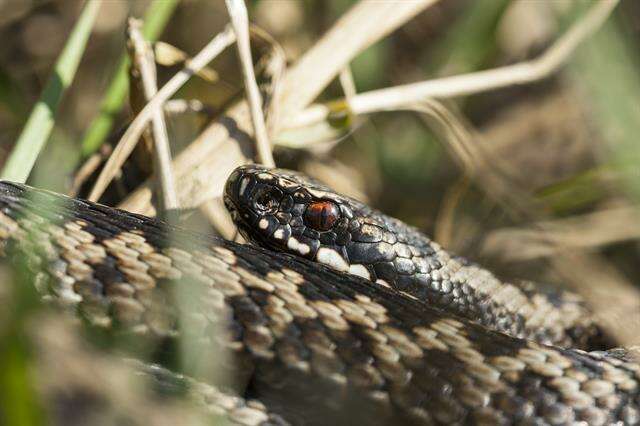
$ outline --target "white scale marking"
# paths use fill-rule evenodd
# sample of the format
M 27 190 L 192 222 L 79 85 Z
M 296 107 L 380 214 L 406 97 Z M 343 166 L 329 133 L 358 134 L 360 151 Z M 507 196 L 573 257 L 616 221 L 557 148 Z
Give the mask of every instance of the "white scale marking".
M 284 237 L 284 230 L 281 228 L 279 228 L 273 233 L 273 237 L 276 239 L 283 239 Z
M 349 271 L 349 266 L 342 256 L 335 251 L 324 247 L 321 247 L 318 251 L 316 257 L 317 261 L 326 265 L 330 266 L 335 269 L 341 271 Z
M 264 219 L 264 218 L 260 220 L 258 224 L 259 228 L 263 230 L 267 229 L 269 224 L 267 219 Z
M 307 255 L 310 251 L 310 247 L 306 244 L 300 243 L 296 238 L 292 237 L 288 239 L 287 246 L 287 247 L 292 250 L 296 251 L 303 255 Z
M 326 191 L 308 188 L 307 191 L 312 195 L 318 198 L 327 198 L 331 199 L 332 198 L 334 194 L 331 193 Z
M 354 264 L 349 267 L 349 273 L 353 274 L 354 275 L 360 276 L 366 279 L 370 279 L 371 277 L 370 273 L 366 267 L 360 264 Z
M 416 300 L 420 300 L 417 297 L 411 294 L 404 291 L 400 291 L 400 293 L 410 298 Z
M 376 282 L 377 283 L 386 287 L 392 288 L 391 287 L 388 282 L 385 282 L 387 281 L 381 279 L 377 279 Z
M 247 187 L 249 182 L 249 178 L 246 177 L 242 179 L 240 186 L 239 194 L 241 197 L 244 193 Z

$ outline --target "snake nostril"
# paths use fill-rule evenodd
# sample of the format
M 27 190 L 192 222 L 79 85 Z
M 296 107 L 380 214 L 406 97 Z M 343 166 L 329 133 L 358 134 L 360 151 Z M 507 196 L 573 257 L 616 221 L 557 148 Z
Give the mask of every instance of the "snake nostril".
M 279 189 L 272 187 L 265 186 L 265 187 L 258 189 L 255 194 L 254 201 L 254 206 L 256 210 L 264 212 L 273 212 L 278 208 L 280 201 L 282 197 L 282 193 Z

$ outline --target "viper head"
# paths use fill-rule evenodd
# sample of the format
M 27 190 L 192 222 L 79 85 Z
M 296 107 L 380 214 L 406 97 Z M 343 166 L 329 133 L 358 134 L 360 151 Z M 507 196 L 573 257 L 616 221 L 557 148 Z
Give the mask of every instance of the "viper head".
M 394 286 L 400 282 L 401 288 L 414 282 L 419 268 L 427 270 L 429 265 L 415 266 L 414 261 L 424 262 L 417 257 L 417 247 L 408 235 L 414 231 L 400 222 L 370 208 L 361 202 L 340 194 L 300 173 L 282 169 L 270 169 L 256 164 L 238 167 L 230 176 L 226 184 L 224 197 L 225 203 L 242 235 L 248 240 L 258 245 L 304 257 L 327 265 L 335 269 Z M 408 278 L 402 282 L 403 275 Z

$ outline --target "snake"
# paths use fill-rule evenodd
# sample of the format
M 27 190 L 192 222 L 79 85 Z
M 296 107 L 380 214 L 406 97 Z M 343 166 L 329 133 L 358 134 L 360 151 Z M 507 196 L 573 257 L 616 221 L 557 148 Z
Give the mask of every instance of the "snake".
M 506 283 L 478 265 L 449 253 L 414 229 L 295 172 L 252 165 L 236 169 L 226 183 L 224 200 L 241 233 L 253 244 L 242 244 L 183 228 L 156 219 L 14 183 L 0 181 L 0 254 L 7 263 L 24 267 L 44 301 L 76 316 L 91 330 L 133 336 L 140 341 L 169 348 L 186 335 L 201 356 L 218 365 L 230 379 L 223 387 L 235 397 L 252 402 L 235 406 L 259 407 L 246 416 L 230 418 L 232 423 L 311 425 L 340 424 L 602 424 L 638 424 L 640 420 L 640 356 L 635 348 L 604 350 L 591 344 L 600 331 L 582 301 L 566 292 L 537 291 L 531 283 Z
M 461 257 L 450 254 L 418 230 L 363 203 L 335 192 L 330 188 L 300 173 L 279 169 L 272 170 L 256 165 L 248 165 L 237 169 L 228 177 L 224 200 L 242 236 L 257 245 L 303 257 L 352 275 L 356 275 L 394 289 L 406 296 L 424 301 L 430 305 L 477 322 L 490 328 L 518 337 L 532 339 L 542 343 L 585 348 L 597 347 L 603 336 L 582 301 L 574 294 L 547 287 L 542 291 L 531 282 L 510 283 L 501 281 L 489 271 Z

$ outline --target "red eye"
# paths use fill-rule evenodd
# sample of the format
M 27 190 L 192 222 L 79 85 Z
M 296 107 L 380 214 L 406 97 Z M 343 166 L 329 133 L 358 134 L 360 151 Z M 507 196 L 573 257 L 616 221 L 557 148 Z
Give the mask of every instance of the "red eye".
M 338 207 L 333 203 L 329 201 L 318 201 L 310 204 L 307 208 L 305 214 L 305 221 L 308 226 L 318 231 L 326 231 L 331 229 L 340 216 Z

